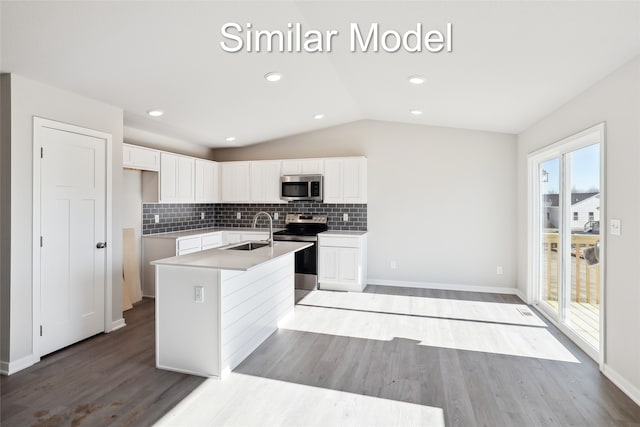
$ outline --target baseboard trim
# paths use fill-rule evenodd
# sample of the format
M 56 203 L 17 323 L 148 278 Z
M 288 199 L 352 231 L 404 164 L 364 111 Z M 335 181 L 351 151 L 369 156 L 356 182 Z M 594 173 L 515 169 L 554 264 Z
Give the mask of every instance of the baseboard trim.
M 515 294 L 517 296 L 521 299 L 524 303 L 529 304 L 528 300 L 527 302 L 527 298 L 526 294 L 519 289 L 517 287 Z
M 40 359 L 35 359 L 32 354 L 24 357 L 13 362 L 0 361 L 0 374 L 5 375 L 11 375 L 17 372 L 27 368 L 35 364 Z
M 481 286 L 477 286 L 460 284 L 438 283 L 430 282 L 422 282 L 404 281 L 380 279 L 370 279 L 367 280 L 367 284 L 400 287 L 406 287 L 428 289 L 433 289 L 459 291 L 486 293 L 492 293 L 516 295 L 521 298 L 519 289 L 515 288 Z
M 107 333 L 113 332 L 126 326 L 125 319 L 123 318 L 117 320 L 112 322 L 111 327 L 111 328 Z
M 622 391 L 631 399 L 637 404 L 640 405 L 640 391 L 637 387 L 632 384 L 616 371 L 609 366 L 605 363 L 603 368 L 602 373 Z

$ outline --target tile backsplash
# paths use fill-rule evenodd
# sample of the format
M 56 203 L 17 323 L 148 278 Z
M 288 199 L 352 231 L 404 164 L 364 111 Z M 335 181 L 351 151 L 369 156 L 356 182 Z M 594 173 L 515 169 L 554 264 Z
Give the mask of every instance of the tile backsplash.
M 175 204 L 143 203 L 142 235 L 211 227 L 251 227 L 254 215 L 260 211 L 266 211 L 272 215 L 277 212 L 280 218 L 274 221 L 274 228 L 285 228 L 284 220 L 287 213 L 326 213 L 328 217 L 328 229 L 333 230 L 367 231 L 367 204 L 329 204 L 309 202 L 291 202 L 284 204 L 197 204 L 193 203 L 185 204 Z M 268 222 L 265 217 L 260 217 L 257 227 L 266 227 Z M 154 223 L 154 215 L 159 215 L 159 223 Z M 343 221 L 344 213 L 348 214 L 348 221 Z M 236 219 L 239 211 L 242 219 Z M 205 213 L 205 218 L 201 220 L 201 213 Z
M 142 233 L 143 235 L 202 228 L 213 227 L 214 223 L 215 205 L 211 204 L 182 203 L 178 204 L 158 203 L 143 203 L 142 216 Z M 154 222 L 154 215 L 159 215 L 159 223 Z M 205 215 L 204 219 L 200 219 L 203 212 Z
M 317 214 L 326 213 L 328 217 L 328 229 L 333 230 L 367 231 L 367 204 L 329 204 L 309 202 L 291 202 L 284 204 L 215 204 L 215 227 L 251 227 L 254 215 L 260 211 L 265 211 L 272 215 L 277 212 L 279 216 L 279 220 L 274 220 L 274 228 L 285 228 L 284 220 L 287 213 L 310 213 Z M 258 227 L 268 227 L 268 220 L 262 215 L 258 221 Z M 344 213 L 348 214 L 348 221 L 343 221 Z M 241 213 L 241 219 L 237 219 L 237 212 Z

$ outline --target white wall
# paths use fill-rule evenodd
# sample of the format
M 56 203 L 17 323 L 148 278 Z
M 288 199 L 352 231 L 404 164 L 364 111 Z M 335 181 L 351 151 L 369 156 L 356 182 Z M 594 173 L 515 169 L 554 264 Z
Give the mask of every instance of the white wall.
M 141 272 L 142 260 L 141 238 L 142 232 L 142 172 L 138 170 L 123 169 L 122 186 L 122 215 L 121 219 L 122 223 L 122 228 L 133 228 L 135 232 L 135 239 L 138 258 L 138 263 L 140 270 L 140 277 L 142 277 L 142 270 Z
M 2 168 L 3 181 L 10 178 L 10 253 L 3 252 L 2 268 L 10 267 L 8 284 L 3 281 L 3 287 L 9 286 L 10 299 L 2 301 L 1 311 L 10 315 L 10 334 L 1 336 L 3 350 L 9 347 L 9 360 L 3 359 L 4 363 L 22 364 L 32 356 L 32 179 L 33 116 L 36 116 L 89 128 L 113 134 L 113 235 L 109 243 L 113 249 L 112 318 L 114 322 L 122 318 L 122 250 L 122 241 L 120 215 L 121 208 L 122 166 L 122 147 L 123 115 L 122 110 L 96 101 L 14 75 L 3 75 L 3 79 L 10 79 L 11 111 L 11 129 L 10 142 L 3 139 L 2 144 L 10 144 L 11 156 L 9 169 Z M 3 207 L 6 199 L 3 191 Z
M 363 155 L 368 158 L 368 218 L 369 238 L 368 253 L 369 279 L 381 281 L 431 283 L 468 286 L 473 289 L 499 287 L 512 292 L 516 285 L 516 166 L 516 140 L 515 135 L 374 121 L 362 121 L 242 148 L 214 150 L 215 160 L 269 159 Z M 497 265 L 503 266 L 504 275 L 496 275 Z M 397 261 L 397 270 L 390 269 L 391 260 Z
M 529 153 L 601 122 L 606 122 L 606 173 L 605 214 L 607 218 L 617 218 L 622 220 L 622 236 L 607 235 L 605 274 L 605 372 L 625 391 L 635 397 L 636 402 L 640 403 L 640 336 L 637 332 L 637 327 L 640 323 L 640 271 L 637 267 L 640 262 L 640 149 L 640 56 L 598 83 L 518 136 L 518 236 L 527 236 L 527 157 Z M 527 241 L 523 237 L 519 242 L 518 255 L 518 287 L 525 293 L 527 285 L 527 260 L 529 255 Z M 601 233 L 609 232 L 604 222 L 601 227 Z

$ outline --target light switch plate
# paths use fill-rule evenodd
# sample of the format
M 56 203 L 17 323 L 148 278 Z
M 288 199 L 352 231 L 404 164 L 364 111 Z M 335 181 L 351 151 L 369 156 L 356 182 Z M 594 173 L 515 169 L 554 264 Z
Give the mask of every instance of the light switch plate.
M 348 222 L 349 221 L 349 217 L 348 213 L 344 213 L 343 216 L 343 220 L 344 222 Z
M 278 220 L 279 218 L 279 214 L 278 212 L 274 212 L 273 217 L 274 220 Z
M 195 302 L 199 303 L 203 303 L 204 301 L 204 287 L 202 286 L 195 286 L 194 290 L 195 292 L 194 298 Z
M 159 214 L 155 214 L 154 217 L 154 221 L 155 223 L 159 223 Z
M 236 217 L 239 221 L 241 218 L 241 212 L 237 212 Z
M 621 220 L 617 219 L 611 219 L 610 222 L 610 234 L 616 236 L 620 236 L 621 234 Z

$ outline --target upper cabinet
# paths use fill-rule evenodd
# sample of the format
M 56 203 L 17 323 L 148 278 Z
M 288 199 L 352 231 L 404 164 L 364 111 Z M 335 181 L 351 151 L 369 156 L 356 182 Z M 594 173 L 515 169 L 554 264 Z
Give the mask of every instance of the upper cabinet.
M 160 159 L 160 193 L 159 202 L 166 203 L 185 203 L 194 202 L 195 198 L 195 158 L 162 152 Z
M 195 202 L 200 203 L 216 203 L 220 202 L 220 191 L 219 166 L 216 162 L 199 159 L 195 159 Z
M 225 162 L 221 164 L 221 184 L 222 192 L 221 196 L 222 202 L 231 203 L 247 203 L 251 201 L 250 162 Z
M 324 203 L 367 203 L 367 159 L 363 157 L 347 157 L 343 158 L 328 158 L 324 159 Z
M 320 158 L 316 159 L 302 159 L 286 160 L 282 160 L 281 165 L 281 175 L 294 175 L 317 174 L 323 174 L 324 170 L 323 159 Z
M 123 148 L 123 159 L 122 164 L 124 168 L 154 171 L 158 171 L 160 167 L 160 151 L 136 146 L 124 143 L 122 146 Z
M 143 202 L 180 203 L 287 203 L 280 199 L 280 176 L 285 175 L 308 175 L 319 174 L 324 176 L 324 203 L 367 203 L 367 159 L 363 157 L 350 157 L 249 161 L 217 162 L 180 155 L 131 145 L 123 143 L 123 167 L 143 170 L 142 176 Z
M 280 189 L 281 161 L 278 160 L 272 161 L 254 161 L 250 162 L 250 198 L 252 202 L 267 203 L 287 203 L 280 199 Z

